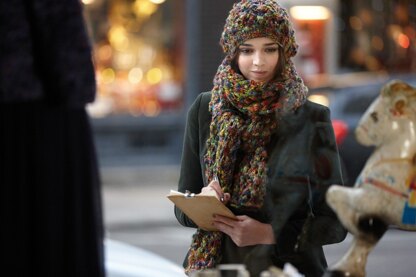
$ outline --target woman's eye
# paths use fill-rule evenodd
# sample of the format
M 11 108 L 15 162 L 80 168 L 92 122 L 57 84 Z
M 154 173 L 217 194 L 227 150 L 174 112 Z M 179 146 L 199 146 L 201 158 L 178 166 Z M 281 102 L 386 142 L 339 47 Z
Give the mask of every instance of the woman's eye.
M 243 48 L 239 50 L 241 52 L 239 53 L 245 54 L 249 54 L 253 52 L 253 50 L 251 49 Z
M 266 53 L 273 53 L 279 50 L 277 49 L 279 48 L 272 47 L 274 48 L 267 48 L 265 49 Z

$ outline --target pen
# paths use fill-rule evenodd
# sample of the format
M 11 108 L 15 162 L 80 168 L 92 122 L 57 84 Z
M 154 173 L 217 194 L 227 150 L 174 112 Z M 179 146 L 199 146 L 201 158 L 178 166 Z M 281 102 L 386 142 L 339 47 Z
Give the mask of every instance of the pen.
M 217 176 L 218 175 L 214 175 L 214 180 L 218 182 L 221 188 L 221 185 Z M 225 194 L 221 193 L 220 200 L 222 202 L 224 202 L 224 195 Z

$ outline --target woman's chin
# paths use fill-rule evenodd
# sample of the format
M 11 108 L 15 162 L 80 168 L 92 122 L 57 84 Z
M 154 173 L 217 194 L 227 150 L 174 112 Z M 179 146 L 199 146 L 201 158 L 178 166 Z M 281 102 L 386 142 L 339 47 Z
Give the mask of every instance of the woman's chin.
M 253 78 L 249 80 L 256 82 L 257 83 L 266 83 L 268 80 L 265 79 Z

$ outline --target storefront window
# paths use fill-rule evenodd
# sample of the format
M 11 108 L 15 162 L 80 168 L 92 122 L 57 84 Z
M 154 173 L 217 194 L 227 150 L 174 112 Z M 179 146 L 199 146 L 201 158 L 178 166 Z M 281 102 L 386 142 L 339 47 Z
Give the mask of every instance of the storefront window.
M 416 2 L 413 0 L 380 0 L 364 1 L 358 0 L 343 0 L 341 3 L 341 20 L 339 24 L 341 32 L 341 50 L 340 63 L 342 67 L 355 70 L 361 70 L 372 71 L 385 70 L 391 72 L 412 72 L 416 71 Z
M 182 109 L 183 95 L 183 34 L 184 26 L 182 0 L 83 0 L 86 19 L 93 41 L 97 83 L 97 98 L 90 110 L 92 115 L 97 117 L 110 116 L 116 114 L 126 114 L 134 116 L 154 117 L 164 113 L 178 113 Z

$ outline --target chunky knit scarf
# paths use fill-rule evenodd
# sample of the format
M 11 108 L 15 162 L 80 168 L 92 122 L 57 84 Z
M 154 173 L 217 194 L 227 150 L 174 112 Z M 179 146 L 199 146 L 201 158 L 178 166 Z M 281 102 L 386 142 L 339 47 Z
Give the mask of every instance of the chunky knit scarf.
M 223 190 L 231 195 L 229 205 L 235 209 L 258 210 L 262 207 L 264 197 L 267 172 L 267 162 L 268 154 L 266 148 L 270 140 L 272 132 L 277 128 L 278 118 L 285 113 L 294 110 L 305 102 L 307 90 L 302 80 L 297 74 L 291 61 L 288 61 L 284 75 L 284 81 L 272 81 L 268 83 L 264 83 L 247 80 L 230 67 L 231 59 L 228 55 L 220 66 L 214 79 L 214 86 L 209 107 L 212 114 L 212 119 L 210 127 L 210 135 L 207 141 L 207 151 L 205 157 L 206 169 L 205 173 L 208 181 L 213 180 L 214 176 L 218 177 Z M 209 232 L 198 229 L 194 235 L 188 256 L 188 266 L 184 271 L 188 272 L 214 267 L 221 257 L 221 244 L 224 233 L 218 232 Z

